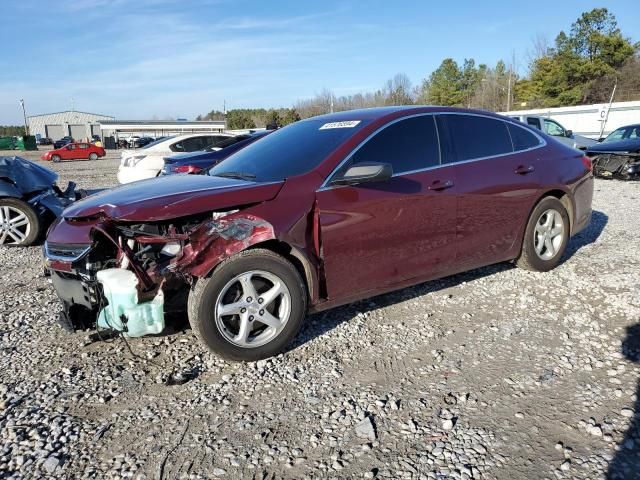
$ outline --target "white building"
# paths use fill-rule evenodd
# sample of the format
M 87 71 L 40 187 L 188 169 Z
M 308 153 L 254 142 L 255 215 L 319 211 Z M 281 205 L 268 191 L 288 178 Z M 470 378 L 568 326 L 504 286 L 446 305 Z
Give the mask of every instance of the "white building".
M 221 132 L 226 129 L 226 124 L 225 120 L 203 121 L 169 120 L 120 120 L 108 119 L 100 122 L 101 137 L 106 137 L 113 136 L 117 138 L 126 138 L 132 135 L 145 136 L 151 136 L 155 138 L 163 136 L 187 133 L 198 133 Z
M 105 115 L 74 111 L 63 111 L 49 114 L 33 115 L 28 117 L 28 123 L 30 134 L 34 135 L 38 138 L 43 137 L 47 137 L 55 141 L 65 136 L 70 136 L 77 140 L 89 138 L 93 135 L 100 135 L 100 126 L 99 121 L 104 120 L 112 120 L 116 117 Z
M 599 104 L 552 108 L 513 111 L 509 112 L 498 112 L 503 115 L 536 115 L 550 118 L 558 122 L 567 129 L 571 130 L 576 134 L 596 139 L 600 137 L 601 129 L 603 129 L 603 137 L 622 126 L 640 123 L 640 101 L 630 101 L 626 102 L 613 102 L 609 110 L 609 104 Z

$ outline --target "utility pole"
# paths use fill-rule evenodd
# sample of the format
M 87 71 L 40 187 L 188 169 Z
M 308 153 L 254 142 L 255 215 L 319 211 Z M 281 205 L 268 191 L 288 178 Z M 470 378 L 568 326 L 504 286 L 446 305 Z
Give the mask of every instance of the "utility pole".
M 29 131 L 28 126 L 26 113 L 24 101 L 23 99 L 20 99 L 20 103 L 23 111 L 24 122 L 25 130 L 25 136 L 27 136 L 29 135 Z
M 606 124 L 608 120 L 609 112 L 611 108 L 617 86 L 617 76 L 616 79 L 612 92 L 608 106 L 607 110 L 606 111 L 605 117 L 602 121 L 601 126 L 599 138 L 602 138 L 605 128 Z
M 507 101 L 507 106 L 506 110 L 508 113 L 511 109 L 511 91 L 512 73 L 512 69 L 513 65 L 511 63 L 509 70 L 508 80 Z

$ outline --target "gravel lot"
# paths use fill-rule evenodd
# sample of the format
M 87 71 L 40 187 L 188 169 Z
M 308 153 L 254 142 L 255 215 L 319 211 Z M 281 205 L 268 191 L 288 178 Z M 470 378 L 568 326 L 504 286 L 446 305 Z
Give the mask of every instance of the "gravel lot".
M 270 360 L 246 364 L 229 364 L 207 353 L 185 326 L 163 336 L 129 340 L 130 350 L 121 339 L 91 344 L 86 333 L 68 335 L 56 325 L 58 300 L 43 273 L 40 247 L 0 250 L 0 477 L 9 478 L 386 478 L 514 479 L 519 478 L 640 478 L 640 404 L 638 386 L 640 370 L 640 184 L 597 180 L 592 225 L 572 241 L 563 264 L 553 272 L 538 275 L 501 264 L 414 287 L 309 317 L 296 344 L 287 353 Z M 116 155 L 107 160 L 55 164 L 63 183 L 73 178 L 84 189 L 115 184 Z M 188 372 L 196 377 L 181 386 L 164 384 L 171 372 Z

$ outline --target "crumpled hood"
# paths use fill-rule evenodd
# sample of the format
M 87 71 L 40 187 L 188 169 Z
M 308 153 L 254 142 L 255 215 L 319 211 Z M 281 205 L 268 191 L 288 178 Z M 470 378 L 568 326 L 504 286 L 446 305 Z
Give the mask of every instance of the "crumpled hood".
M 11 157 L 5 156 L 0 156 L 0 178 L 8 179 L 23 195 L 48 189 L 57 181 L 58 175 L 52 171 L 20 157 L 15 156 Z
M 257 183 L 235 179 L 200 175 L 174 175 L 130 183 L 93 195 L 75 203 L 63 212 L 63 217 L 67 219 L 77 219 L 102 215 L 119 221 L 143 222 L 167 220 L 227 208 L 270 200 L 276 197 L 284 182 Z
M 599 143 L 588 148 L 588 152 L 621 152 L 636 151 L 640 150 L 640 139 L 627 139 L 614 142 Z

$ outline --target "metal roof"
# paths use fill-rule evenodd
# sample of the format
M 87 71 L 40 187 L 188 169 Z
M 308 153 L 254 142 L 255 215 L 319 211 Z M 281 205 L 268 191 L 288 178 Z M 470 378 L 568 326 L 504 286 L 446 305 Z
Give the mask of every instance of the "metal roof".
M 27 116 L 27 118 L 31 118 L 47 116 L 54 115 L 69 113 L 73 114 L 75 113 L 95 116 L 100 117 L 104 117 L 114 119 L 116 118 L 113 116 L 107 115 L 88 112 L 79 111 L 75 110 L 66 110 L 68 111 L 64 111 L 47 113 L 32 115 Z

